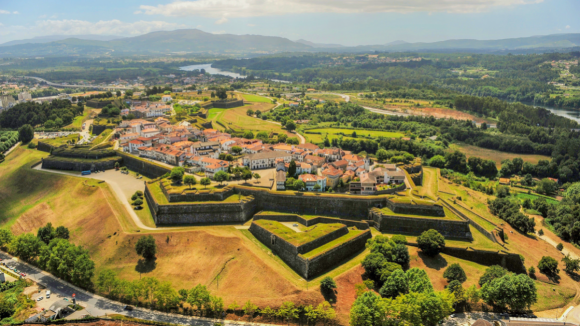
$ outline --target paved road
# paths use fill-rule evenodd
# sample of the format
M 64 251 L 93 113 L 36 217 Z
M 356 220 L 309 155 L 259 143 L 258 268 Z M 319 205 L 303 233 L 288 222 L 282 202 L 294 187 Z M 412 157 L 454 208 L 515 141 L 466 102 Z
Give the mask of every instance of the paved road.
M 123 308 L 125 304 L 107 299 L 98 295 L 84 291 L 69 283 L 61 280 L 28 264 L 18 260 L 6 253 L 0 251 L 0 257 L 7 266 L 15 267 L 20 271 L 26 273 L 28 278 L 44 286 L 56 295 L 70 299 L 74 292 L 78 304 L 85 306 L 89 314 L 96 317 L 111 314 L 119 314 L 146 320 L 187 325 L 213 326 L 217 321 L 229 326 L 242 325 L 268 325 L 266 324 L 248 323 L 235 321 L 185 316 L 154 311 L 140 308 L 136 308 L 132 311 L 125 311 Z

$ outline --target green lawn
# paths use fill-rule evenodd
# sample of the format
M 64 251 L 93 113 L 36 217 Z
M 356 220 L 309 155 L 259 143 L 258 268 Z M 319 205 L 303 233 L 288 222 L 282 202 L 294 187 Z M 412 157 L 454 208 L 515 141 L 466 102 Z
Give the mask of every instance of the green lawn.
M 311 227 L 303 228 L 304 232 L 297 232 L 276 221 L 266 220 L 260 220 L 252 222 L 279 236 L 283 239 L 296 246 L 298 246 L 312 241 L 339 229 L 345 226 L 339 223 L 329 224 L 324 224 L 320 223 Z
M 53 146 L 56 147 L 66 144 L 73 140 L 75 141 L 75 142 L 79 140 L 79 134 L 71 134 L 71 135 L 48 139 L 40 139 L 39 141 Z
M 445 216 L 435 216 L 421 215 L 403 214 L 399 214 L 394 212 L 387 207 L 385 207 L 380 210 L 384 213 L 384 214 L 393 216 L 397 216 L 415 218 L 437 219 L 461 220 L 463 220 L 461 218 L 454 214 L 446 208 L 444 207 Z
M 338 138 L 343 133 L 345 138 L 353 138 L 351 133 L 356 132 L 357 138 L 367 137 L 376 138 L 380 136 L 388 138 L 401 138 L 405 136 L 401 133 L 391 132 L 386 131 L 366 130 L 361 129 L 339 128 L 318 128 L 314 129 L 309 129 L 304 131 L 303 134 L 305 136 L 314 143 L 318 143 L 323 141 L 326 136 L 334 138 Z M 318 132 L 322 134 L 311 134 L 306 132 Z
M 313 250 L 302 255 L 305 258 L 311 258 L 319 255 L 341 244 L 350 240 L 366 231 L 358 230 L 349 230 L 349 233 L 332 241 Z
M 242 98 L 243 97 L 245 101 L 254 102 L 271 103 L 271 100 L 267 98 L 261 96 L 248 94 L 242 94 Z
M 539 198 L 545 198 L 548 203 L 551 204 L 557 204 L 560 202 L 555 199 L 546 196 L 536 195 L 534 194 L 520 193 L 515 194 L 516 198 L 523 199 L 521 200 L 529 199 L 532 201 L 533 201 Z
M 91 144 L 93 145 L 93 147 L 100 144 L 104 142 L 107 138 L 113 131 L 113 129 L 105 129 L 100 135 L 95 138 Z
M 221 109 L 213 108 L 208 111 L 207 121 L 208 120 L 217 120 L 223 113 L 227 109 Z
M 83 114 L 74 118 L 72 123 L 68 125 L 63 127 L 64 128 L 72 128 L 80 131 L 82 129 L 82 125 L 84 121 L 86 121 L 89 114 L 91 110 L 85 108 Z

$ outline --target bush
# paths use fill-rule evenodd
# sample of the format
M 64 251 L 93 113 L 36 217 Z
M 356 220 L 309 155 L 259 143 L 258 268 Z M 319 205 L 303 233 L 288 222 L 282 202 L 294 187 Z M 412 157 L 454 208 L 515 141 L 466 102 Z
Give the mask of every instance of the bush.
M 541 237 L 542 235 L 543 237 L 544 233 L 543 229 L 540 229 L 538 233 Z
M 563 245 L 564 244 L 560 243 L 555 247 L 560 251 L 564 250 L 563 249 Z
M 426 255 L 430 256 L 434 256 L 440 253 L 445 247 L 445 240 L 443 236 L 437 231 L 433 229 L 423 232 L 417 239 L 418 246 Z
M 498 265 L 495 265 L 488 267 L 484 273 L 481 277 L 479 281 L 479 285 L 482 286 L 487 283 L 497 278 L 500 278 L 507 274 L 507 270 L 502 267 Z
M 445 271 L 443 275 L 443 277 L 447 279 L 448 282 L 457 281 L 461 282 L 461 283 L 465 282 L 467 278 L 465 272 L 459 264 L 455 263 L 449 266 Z
M 140 199 L 137 199 L 133 201 L 133 205 L 134 205 L 138 206 L 143 204 L 143 200 L 139 198 Z
M 328 293 L 329 292 L 333 292 L 337 287 L 335 282 L 331 277 L 327 276 L 321 280 L 321 290 Z
M 538 270 L 542 273 L 549 276 L 554 276 L 558 274 L 559 272 L 558 266 L 558 262 L 553 258 L 548 256 L 543 256 L 539 263 L 538 264 Z
M 532 266 L 528 269 L 528 273 L 531 278 L 535 279 L 536 277 L 535 272 L 536 272 L 534 267 Z
M 31 149 L 35 149 L 37 146 L 35 143 L 31 142 L 28 144 L 28 148 Z
M 406 245 L 407 243 L 406 237 L 403 235 L 395 235 L 391 237 L 391 240 L 397 244 L 402 244 Z

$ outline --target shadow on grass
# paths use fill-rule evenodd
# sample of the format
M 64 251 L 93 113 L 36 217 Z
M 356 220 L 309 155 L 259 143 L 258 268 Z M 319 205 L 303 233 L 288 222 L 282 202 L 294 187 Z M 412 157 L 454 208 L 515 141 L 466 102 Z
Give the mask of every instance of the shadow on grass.
M 157 264 L 156 263 L 156 258 L 154 258 L 149 260 L 143 259 L 139 259 L 139 260 L 135 268 L 135 270 L 139 273 L 148 273 L 154 270 L 155 270 Z
M 418 255 L 422 260 L 426 266 L 433 269 L 440 270 L 448 266 L 446 259 L 439 254 L 433 257 L 427 255 L 422 252 L 419 252 Z
M 330 303 L 335 303 L 337 299 L 336 292 L 335 290 L 325 290 L 321 289 L 321 294 L 323 295 L 324 299 Z

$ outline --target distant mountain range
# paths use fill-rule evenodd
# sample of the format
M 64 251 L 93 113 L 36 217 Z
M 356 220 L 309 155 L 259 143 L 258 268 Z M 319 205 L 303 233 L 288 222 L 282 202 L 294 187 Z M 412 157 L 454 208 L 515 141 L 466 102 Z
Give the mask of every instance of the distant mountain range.
M 580 34 L 561 34 L 494 40 L 474 40 L 470 39 L 450 40 L 428 43 L 423 42 L 413 43 L 398 41 L 385 44 L 358 46 L 345 46 L 338 44 L 328 44 L 316 43 L 301 39 L 296 41 L 280 37 L 253 35 L 214 34 L 195 29 L 184 29 L 182 30 L 154 32 L 138 36 L 122 38 L 117 36 L 83 35 L 69 36 L 56 35 L 8 42 L 0 45 L 0 56 L 23 56 L 87 54 L 139 54 L 198 53 L 233 54 L 263 54 L 283 52 L 370 52 L 374 51 L 385 52 L 404 52 L 408 51 L 423 52 L 435 51 L 440 52 L 466 51 L 477 52 L 501 52 L 508 51 L 541 52 L 561 50 L 580 49 Z

